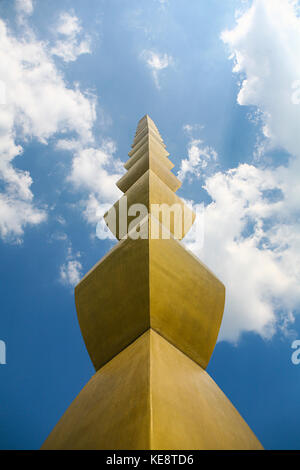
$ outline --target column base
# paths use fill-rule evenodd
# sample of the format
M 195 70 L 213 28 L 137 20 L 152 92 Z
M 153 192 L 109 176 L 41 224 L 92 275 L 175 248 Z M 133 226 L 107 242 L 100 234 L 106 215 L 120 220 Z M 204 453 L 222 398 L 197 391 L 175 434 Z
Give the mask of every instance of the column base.
M 43 445 L 41 449 L 74 449 L 131 450 L 189 450 L 262 449 L 261 444 L 238 412 L 212 379 L 202 368 L 153 330 L 150 329 L 106 364 L 95 374 L 70 406 Z

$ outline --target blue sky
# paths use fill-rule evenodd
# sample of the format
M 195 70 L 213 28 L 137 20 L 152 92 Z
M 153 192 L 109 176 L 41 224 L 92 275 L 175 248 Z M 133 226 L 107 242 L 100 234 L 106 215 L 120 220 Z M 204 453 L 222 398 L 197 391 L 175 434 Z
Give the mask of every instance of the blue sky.
M 94 372 L 81 336 L 75 311 L 73 286 L 110 249 L 113 241 L 96 237 L 96 226 L 104 211 L 120 196 L 114 183 L 124 171 L 121 164 L 126 161 L 138 121 L 147 112 L 158 127 L 183 184 L 178 195 L 197 204 L 204 202 L 204 243 L 201 247 L 192 234 L 186 238 L 186 245 L 220 277 L 227 287 L 226 308 L 219 338 L 208 371 L 241 413 L 267 449 L 299 449 L 300 385 L 300 367 L 291 363 L 292 342 L 300 337 L 300 231 L 299 220 L 300 132 L 300 33 L 299 2 L 292 0 L 188 0 L 143 0 L 79 0 L 54 2 L 49 0 L 1 0 L 0 5 L 0 199 L 1 300 L 0 339 L 6 343 L 6 365 L 0 365 L 0 449 L 26 449 L 39 448 L 59 418 Z

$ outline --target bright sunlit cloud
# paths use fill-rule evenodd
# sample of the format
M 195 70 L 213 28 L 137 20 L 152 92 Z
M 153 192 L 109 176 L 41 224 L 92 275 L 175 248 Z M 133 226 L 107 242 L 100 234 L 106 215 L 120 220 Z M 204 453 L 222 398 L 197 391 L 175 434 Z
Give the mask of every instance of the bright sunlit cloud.
M 218 275 L 227 286 L 227 303 L 220 338 L 236 342 L 243 332 L 253 331 L 268 339 L 279 329 L 287 331 L 294 320 L 293 312 L 300 306 L 299 284 L 300 280 L 300 227 L 299 223 L 300 177 L 300 135 L 299 131 L 300 107 L 296 105 L 293 85 L 300 74 L 300 19 L 297 13 L 297 2 L 286 0 L 255 0 L 251 6 L 239 17 L 235 28 L 222 34 L 222 38 L 228 47 L 234 64 L 233 70 L 242 80 L 237 100 L 241 106 L 255 106 L 259 112 L 262 132 L 258 151 L 262 162 L 257 165 L 244 164 L 225 172 L 219 172 L 206 178 L 205 187 L 213 202 L 205 208 L 205 245 L 201 253 L 194 244 L 189 245 Z M 290 154 L 289 166 L 281 166 L 275 161 L 273 167 L 268 168 L 264 162 L 264 153 L 273 148 L 281 148 Z M 191 156 L 189 148 L 189 158 L 182 163 L 192 174 L 194 161 L 198 159 L 197 152 Z

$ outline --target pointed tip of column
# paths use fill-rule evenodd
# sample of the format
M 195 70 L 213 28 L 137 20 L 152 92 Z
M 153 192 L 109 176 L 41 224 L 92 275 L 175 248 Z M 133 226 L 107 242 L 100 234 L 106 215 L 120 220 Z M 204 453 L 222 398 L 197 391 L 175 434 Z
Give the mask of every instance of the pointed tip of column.
M 137 134 L 142 128 L 147 127 L 152 127 L 158 133 L 159 133 L 158 129 L 156 125 L 152 119 L 148 114 L 145 114 L 140 120 L 138 123 L 137 130 Z
M 153 122 L 153 121 L 149 115 L 147 114 L 146 114 L 140 119 L 138 124 L 142 123 L 144 121 L 149 121 L 149 120 Z
M 147 139 L 147 135 L 154 137 L 161 146 L 165 148 L 165 145 L 156 125 L 155 124 L 148 114 L 146 114 L 138 123 L 133 143 L 131 147 L 133 149 L 140 145 L 141 141 L 143 143 L 145 139 Z

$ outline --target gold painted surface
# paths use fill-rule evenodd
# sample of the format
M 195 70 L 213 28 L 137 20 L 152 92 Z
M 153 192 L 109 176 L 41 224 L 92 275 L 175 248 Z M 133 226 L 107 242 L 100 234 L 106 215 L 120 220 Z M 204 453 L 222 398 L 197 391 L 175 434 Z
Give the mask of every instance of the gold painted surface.
M 82 334 L 88 351 L 96 370 L 100 368 L 140 335 L 150 327 L 149 302 L 149 246 L 146 240 L 135 240 L 127 239 L 115 246 L 90 272 L 75 288 L 75 299 L 78 318 Z
M 139 159 L 143 158 L 146 153 L 147 157 L 152 156 L 160 160 L 161 164 L 162 164 L 170 170 L 174 169 L 174 165 L 170 159 L 165 155 L 159 151 L 154 150 L 150 144 L 149 146 L 149 142 L 147 142 L 140 148 L 141 149 L 137 152 L 123 164 L 124 168 L 128 170 L 132 168 L 139 160 Z
M 150 117 L 150 116 L 146 114 L 146 115 L 143 116 L 138 123 L 135 135 L 136 136 L 141 132 L 142 132 L 145 127 L 154 131 L 160 136 L 159 130 L 154 122 Z
M 178 239 L 182 239 L 190 229 L 195 219 L 195 215 L 175 193 L 150 169 L 140 177 L 114 205 L 103 217 L 108 227 L 119 241 L 128 231 L 124 232 L 120 226 L 119 222 L 120 218 L 120 212 L 126 215 L 128 211 L 123 212 L 122 209 L 126 204 L 128 209 L 134 204 L 143 204 L 150 215 L 154 210 L 153 205 L 160 205 L 165 204 L 170 207 L 175 206 L 181 208 L 181 212 L 176 212 L 176 218 L 171 216 L 170 231 L 173 235 L 176 227 L 180 227 L 181 235 Z M 124 218 L 126 227 L 132 228 L 141 221 L 135 213 L 133 216 L 127 215 L 127 221 L 125 215 Z M 159 221 L 164 225 L 164 220 L 160 217 Z
M 128 233 L 128 229 L 132 223 L 133 225 L 138 223 L 137 215 L 130 216 L 127 211 L 134 204 L 143 204 L 149 211 L 150 187 L 149 169 L 145 174 L 140 177 L 114 205 L 104 216 L 105 223 L 118 240 L 124 237 L 124 235 Z M 126 228 L 120 227 L 120 212 L 124 215 Z M 125 214 L 128 215 L 126 220 Z M 116 225 L 114 225 L 114 221 L 116 221 Z
M 151 330 L 151 351 L 150 374 L 152 421 L 151 449 L 210 450 L 258 450 L 263 448 L 254 434 L 235 408 L 208 374 L 194 362 L 170 344 L 159 335 Z
M 205 369 L 208 364 L 216 343 L 223 314 L 225 299 L 225 287 L 212 273 L 207 267 L 203 264 L 190 252 L 182 247 L 178 241 L 172 239 L 168 240 L 151 240 L 149 256 L 150 282 L 150 323 L 152 328 L 158 332 Z
M 170 170 L 170 162 L 166 156 L 165 145 L 154 123 L 147 114 L 139 122 L 132 150 L 129 154 L 129 165 L 124 164 L 128 171 L 117 183 L 118 187 L 125 193 L 104 216 L 107 226 L 118 240 L 123 239 L 125 235 L 147 215 L 152 215 L 176 237 L 181 240 L 190 229 L 195 219 L 195 215 L 175 193 L 182 184 Z M 162 205 L 173 213 L 170 219 L 165 219 L 161 214 L 153 212 L 158 210 Z M 132 206 L 139 204 L 140 208 L 132 208 Z M 120 222 L 120 215 L 123 221 Z M 125 231 L 123 225 L 126 225 Z
M 161 145 L 165 148 L 165 145 L 159 133 L 152 128 L 150 127 L 146 127 L 137 134 L 136 135 L 133 142 L 132 148 L 135 148 L 146 135 L 151 135 L 157 142 L 157 143 Z
M 149 335 L 144 335 L 114 358 L 94 375 L 69 407 L 43 445 L 42 450 L 56 449 L 69 450 L 95 450 L 118 449 L 128 450 L 143 449 L 149 449 L 150 437 L 150 409 L 149 382 L 150 378 L 149 367 Z
M 158 139 L 156 139 L 152 133 L 148 133 L 150 134 L 144 136 L 138 143 L 134 145 L 132 149 L 128 154 L 131 158 L 137 154 L 135 153 L 141 152 L 142 146 L 143 148 L 146 143 L 149 145 L 149 150 L 150 148 L 164 156 L 167 157 L 169 156 L 169 152 L 166 150 L 165 146 L 160 143 Z
M 139 122 L 130 158 L 124 166 L 129 172 L 120 180 L 127 199 L 128 207 L 135 203 L 145 204 L 150 214 L 137 218 L 137 214 L 127 218 L 125 231 L 120 235 L 117 222 L 117 238 L 139 231 L 147 238 L 121 240 L 76 286 L 75 297 L 80 326 L 89 353 L 97 372 L 71 405 L 44 444 L 45 449 L 262 449 L 261 445 L 234 407 L 204 370 L 207 365 L 215 345 L 224 309 L 225 289 L 222 283 L 192 254 L 171 237 L 162 240 L 162 224 L 166 227 L 165 221 L 152 209 L 152 205 L 166 204 L 170 207 L 176 204 L 183 208 L 185 204 L 175 194 L 175 176 L 168 172 L 173 166 L 157 129 L 148 115 Z M 192 225 L 195 215 L 190 211 L 188 224 L 182 215 L 171 217 L 171 235 L 179 222 L 183 227 L 182 239 Z M 149 230 L 160 228 L 159 239 L 149 239 Z M 119 207 L 126 198 L 122 198 L 115 205 L 118 220 Z M 152 161 L 159 166 L 151 168 Z
M 42 449 L 88 449 L 137 450 L 144 449 L 157 450 L 164 449 L 168 450 L 245 449 L 262 449 L 261 445 L 253 433 L 234 407 L 206 372 L 190 359 L 152 330 L 148 331 L 114 358 L 94 375 L 68 409 L 43 445 Z
M 168 157 L 169 156 L 168 152 L 166 155 L 165 153 L 160 151 L 160 149 L 154 148 L 149 141 L 150 140 L 147 140 L 144 145 L 140 147 L 139 151 L 134 153 L 134 155 L 126 161 L 123 165 L 125 169 L 129 170 L 139 159 L 143 157 L 145 153 L 149 156 L 149 154 L 153 155 L 161 160 L 161 162 L 171 170 L 174 168 L 174 165 Z
M 176 206 L 181 207 L 182 211 L 181 215 L 178 213 L 175 218 L 171 218 L 170 231 L 172 234 L 176 234 L 175 226 L 180 227 L 182 235 L 177 239 L 181 240 L 188 233 L 192 226 L 195 220 L 196 215 L 192 210 L 188 208 L 184 202 L 172 191 L 168 188 L 158 176 L 149 169 L 150 175 L 149 179 L 150 183 L 150 200 L 149 213 L 153 215 L 154 209 L 154 205 L 158 205 L 165 204 L 170 208 Z M 161 217 L 157 220 L 164 226 L 164 221 Z
M 144 135 L 150 135 L 160 144 L 164 147 L 165 147 L 165 145 L 156 125 L 148 115 L 145 115 L 139 122 L 137 128 L 132 146 L 132 148 L 136 147 L 141 140 L 146 136 Z
M 145 173 L 150 169 L 175 193 L 180 187 L 181 183 L 175 175 L 169 171 L 169 167 L 166 165 L 164 160 L 160 157 L 157 157 L 154 153 L 145 152 L 138 160 L 129 170 L 116 184 L 120 190 L 124 193 Z
M 141 334 L 150 326 L 203 367 L 206 368 L 214 348 L 221 322 L 224 306 L 225 290 L 223 285 L 197 258 L 174 239 L 164 240 L 133 240 L 129 238 L 116 245 L 113 249 L 75 288 L 75 299 L 80 327 L 89 353 L 94 365 L 97 370 Z

